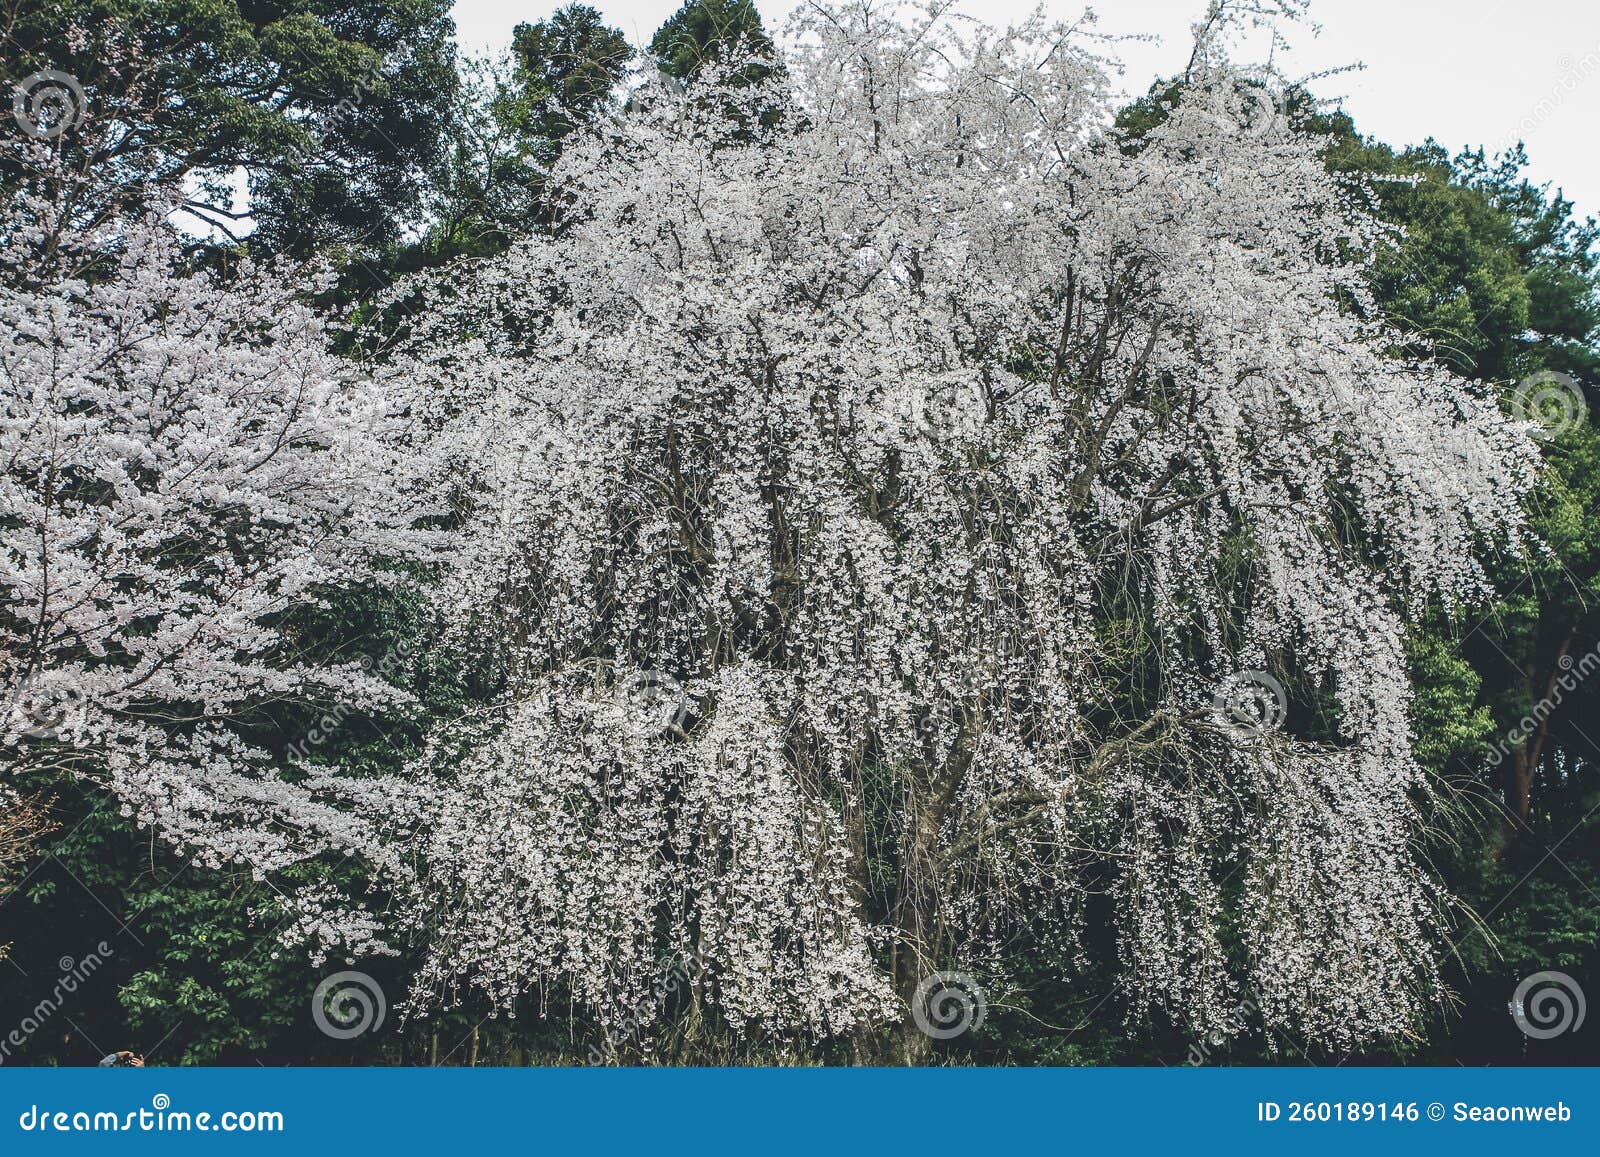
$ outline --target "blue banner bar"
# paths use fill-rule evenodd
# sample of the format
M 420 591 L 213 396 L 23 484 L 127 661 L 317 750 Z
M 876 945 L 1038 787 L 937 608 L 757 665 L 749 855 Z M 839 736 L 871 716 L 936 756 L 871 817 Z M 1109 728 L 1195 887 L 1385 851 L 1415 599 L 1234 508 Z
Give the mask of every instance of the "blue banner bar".
M 517 1153 L 841 1154 L 868 1153 L 881 1157 L 933 1147 L 941 1154 L 1073 1154 L 1108 1145 L 1139 1153 L 1178 1146 L 1243 1153 L 1296 1153 L 1485 1152 L 1536 1144 L 1541 1152 L 1594 1153 L 1600 1140 L 1600 1069 L 827 1069 L 254 1069 L 0 1070 L 0 1154 L 72 1150 L 173 1152 L 238 1146 L 295 1153 L 451 1153 L 489 1142 Z

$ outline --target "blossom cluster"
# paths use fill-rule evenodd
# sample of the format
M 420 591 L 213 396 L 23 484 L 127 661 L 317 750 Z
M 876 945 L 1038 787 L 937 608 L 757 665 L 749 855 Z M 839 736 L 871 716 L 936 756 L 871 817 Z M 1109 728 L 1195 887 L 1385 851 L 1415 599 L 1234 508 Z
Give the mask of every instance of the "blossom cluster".
M 1069 938 L 1107 880 L 1130 1005 L 1225 1035 L 1247 993 L 1265 1025 L 1338 1045 L 1404 1030 L 1438 986 L 1433 943 L 1444 902 L 1413 848 L 1420 794 L 1402 642 L 1407 609 L 1482 597 L 1485 551 L 1517 549 L 1538 457 L 1525 424 L 1501 415 L 1488 388 L 1403 358 L 1363 287 L 1363 263 L 1383 234 L 1286 115 L 1270 74 L 1244 74 L 1200 50 L 1153 128 L 1112 130 L 1106 65 L 1082 30 L 1034 20 L 1004 31 L 859 2 L 799 14 L 781 70 L 714 65 L 689 89 L 642 98 L 570 141 L 548 184 L 553 226 L 496 257 L 417 277 L 395 291 L 422 306 L 383 361 L 354 378 L 329 352 L 321 323 L 280 277 L 246 268 L 226 285 L 176 267 L 154 230 L 129 236 L 115 277 L 9 290 L 0 299 L 6 505 L 0 595 L 32 696 L 85 688 L 61 734 L 130 812 L 209 862 L 242 858 L 267 872 L 326 848 L 364 855 L 394 900 L 385 924 L 424 946 L 415 997 L 477 996 L 505 1009 L 555 987 L 613 1028 L 647 1005 L 661 958 L 695 958 L 691 1000 L 740 1030 L 828 1036 L 901 1017 L 922 979 L 952 962 L 978 971 L 1022 937 Z M 237 722 L 262 702 L 327 685 L 363 708 L 393 700 L 392 688 L 356 668 L 297 665 L 283 654 L 276 616 L 330 586 L 381 580 L 383 559 L 449 558 L 438 597 L 465 634 L 489 629 L 510 673 L 506 695 L 434 734 L 426 755 L 393 782 L 283 772 Z M 1216 717 L 1216 691 L 1244 671 L 1289 688 L 1282 729 L 1242 729 Z M 378 920 L 315 888 L 298 929 L 322 943 L 378 943 Z M 451 540 L 420 532 L 424 479 L 449 478 L 457 502 Z M 642 728 L 626 689 L 643 681 L 682 689 L 671 720 Z M 1296 713 L 1314 702 L 1332 726 L 1296 729 Z

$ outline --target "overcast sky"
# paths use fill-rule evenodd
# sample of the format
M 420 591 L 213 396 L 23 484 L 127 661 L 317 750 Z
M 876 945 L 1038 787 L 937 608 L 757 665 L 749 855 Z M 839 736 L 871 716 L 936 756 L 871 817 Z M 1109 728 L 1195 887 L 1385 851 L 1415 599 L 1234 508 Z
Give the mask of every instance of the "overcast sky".
M 1321 32 L 1292 31 L 1292 53 L 1279 61 L 1285 72 L 1296 76 L 1361 62 L 1364 70 L 1325 79 L 1312 87 L 1323 96 L 1340 97 L 1362 131 L 1395 145 L 1419 143 L 1431 135 L 1450 148 L 1484 145 L 1493 151 L 1520 138 L 1527 143 L 1533 178 L 1562 187 L 1584 214 L 1600 215 L 1600 146 L 1595 127 L 1600 108 L 1600 4 L 1592 0 L 1313 0 L 1312 15 Z M 1155 76 L 1175 72 L 1187 60 L 1190 24 L 1204 7 L 1204 0 L 1105 0 L 1095 5 L 1101 31 L 1114 34 L 1155 33 L 1160 43 L 1128 43 L 1118 50 L 1127 67 L 1122 83 L 1129 92 L 1142 93 Z M 505 47 L 515 24 L 545 17 L 559 5 L 548 0 L 457 0 L 454 10 L 461 44 L 473 52 Z M 682 0 L 586 0 L 636 43 L 645 43 Z M 967 0 L 969 10 L 994 23 L 1024 15 L 1034 0 Z M 779 30 L 795 0 L 756 0 L 770 31 Z M 1082 3 L 1046 0 L 1047 11 L 1068 20 L 1082 13 Z

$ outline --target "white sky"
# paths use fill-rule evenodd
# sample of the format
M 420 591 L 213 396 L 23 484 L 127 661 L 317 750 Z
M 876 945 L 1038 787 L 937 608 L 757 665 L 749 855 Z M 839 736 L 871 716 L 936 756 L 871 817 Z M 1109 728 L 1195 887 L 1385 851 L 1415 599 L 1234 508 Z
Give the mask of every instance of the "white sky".
M 1532 177 L 1561 187 L 1582 213 L 1600 216 L 1600 145 L 1594 129 L 1600 110 L 1600 4 L 1592 0 L 1314 0 L 1311 15 L 1322 31 L 1290 30 L 1292 52 L 1278 63 L 1292 77 L 1362 62 L 1364 70 L 1325 79 L 1312 87 L 1320 96 L 1341 97 L 1360 130 L 1397 146 L 1423 142 L 1430 134 L 1451 150 L 1486 145 L 1492 152 L 1519 138 L 1527 142 Z M 1118 50 L 1127 67 L 1123 86 L 1139 95 L 1156 76 L 1178 71 L 1188 58 L 1190 24 L 1205 7 L 1205 0 L 1104 0 L 1094 6 L 1102 33 L 1155 33 L 1161 43 L 1127 43 Z M 455 0 L 454 13 L 462 46 L 473 52 L 504 48 L 516 23 L 541 19 L 560 5 L 550 0 Z M 585 0 L 637 44 L 645 43 L 682 0 Z M 965 9 L 995 24 L 1027 14 L 1037 0 L 965 0 Z M 769 30 L 778 33 L 795 0 L 756 0 Z M 1082 13 L 1082 0 L 1044 0 L 1047 11 L 1067 20 Z

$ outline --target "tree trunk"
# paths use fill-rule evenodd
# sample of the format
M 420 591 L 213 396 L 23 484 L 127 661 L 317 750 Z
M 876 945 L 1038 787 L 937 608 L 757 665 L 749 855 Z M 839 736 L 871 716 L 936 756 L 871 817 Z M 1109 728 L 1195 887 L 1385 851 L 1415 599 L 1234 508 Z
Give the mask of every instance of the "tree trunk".
M 1531 675 L 1526 682 L 1528 694 L 1535 704 L 1531 716 L 1538 724 L 1531 734 L 1524 735 L 1513 751 L 1504 791 L 1506 816 L 1499 856 L 1503 857 L 1515 849 L 1528 826 L 1533 786 L 1549 732 L 1549 721 L 1562 700 L 1556 696 L 1558 682 L 1571 665 L 1565 662 L 1578 630 L 1574 626 L 1564 638 L 1550 667 L 1550 673 L 1540 694 L 1535 698 L 1536 686 Z
M 1519 842 L 1522 831 L 1526 828 L 1531 805 L 1532 784 L 1538 757 L 1538 748 L 1542 747 L 1543 725 L 1537 735 L 1523 740 L 1513 752 L 1513 758 L 1508 772 L 1505 794 L 1507 816 L 1505 821 L 1502 854 L 1512 851 Z
M 958 756 L 947 763 L 943 773 L 925 797 L 908 799 L 899 886 L 894 915 L 898 933 L 894 959 L 894 972 L 897 991 L 906 1008 L 898 1031 L 899 1063 L 915 1066 L 929 1063 L 933 1055 L 933 1041 L 917 1023 L 918 990 L 928 976 L 940 968 L 945 931 L 939 894 L 942 878 L 938 854 L 938 840 L 945 812 L 968 762 Z

